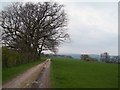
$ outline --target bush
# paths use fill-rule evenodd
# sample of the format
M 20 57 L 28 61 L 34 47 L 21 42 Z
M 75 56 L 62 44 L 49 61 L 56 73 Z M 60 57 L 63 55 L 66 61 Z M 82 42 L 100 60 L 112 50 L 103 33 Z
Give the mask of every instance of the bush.
M 21 53 L 20 53 L 14 50 L 10 49 L 7 47 L 3 47 L 2 50 L 2 67 L 5 68 L 16 66 L 27 63 L 35 61 L 37 58 L 34 58 L 32 54 L 30 53 L 23 53 L 25 54 Z M 39 57 L 38 56 L 38 58 L 39 58 Z
M 19 53 L 13 50 L 6 48 L 8 47 L 3 47 L 2 50 L 2 66 L 3 68 L 10 67 L 11 67 L 22 64 L 24 60 L 22 54 Z
M 3 67 L 8 67 L 7 63 L 9 56 L 9 50 L 5 47 L 3 47 L 2 50 L 2 67 L 5 68 Z

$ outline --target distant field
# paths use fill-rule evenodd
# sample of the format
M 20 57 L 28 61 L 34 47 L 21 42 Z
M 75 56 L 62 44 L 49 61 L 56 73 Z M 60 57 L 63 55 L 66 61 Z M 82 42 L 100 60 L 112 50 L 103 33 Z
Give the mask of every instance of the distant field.
M 54 58 L 52 59 L 51 70 L 51 83 L 53 88 L 117 88 L 118 86 L 118 65 L 116 64 L 101 63 L 95 62 L 88 62 L 76 60 L 59 58 Z

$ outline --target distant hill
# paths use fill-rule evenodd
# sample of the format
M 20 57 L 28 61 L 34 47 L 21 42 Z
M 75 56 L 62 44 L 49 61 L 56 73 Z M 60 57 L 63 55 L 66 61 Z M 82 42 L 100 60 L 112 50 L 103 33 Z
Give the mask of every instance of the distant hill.
M 76 59 L 80 59 L 80 56 L 82 55 L 78 54 L 63 54 L 66 55 L 71 56 Z M 100 60 L 100 55 L 94 54 L 88 54 L 89 56 L 98 60 Z
M 76 59 L 80 59 L 80 54 L 69 54 L 69 56 L 71 56 Z

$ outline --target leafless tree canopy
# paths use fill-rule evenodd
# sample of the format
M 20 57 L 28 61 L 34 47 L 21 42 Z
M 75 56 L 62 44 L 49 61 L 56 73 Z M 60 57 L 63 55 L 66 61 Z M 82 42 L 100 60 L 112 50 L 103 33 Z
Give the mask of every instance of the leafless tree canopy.
M 33 3 L 30 2 L 26 3 L 22 3 L 16 2 L 18 3 L 13 3 L 2 11 L 1 10 L 0 17 L 0 25 L 3 31 L 3 35 L 2 40 L 3 38 L 3 43 L 11 48 L 23 53 L 30 53 L 33 55 L 40 55 L 43 50 L 49 50 L 53 52 L 56 52 L 58 47 L 60 43 L 65 41 L 65 40 L 69 38 L 69 36 L 66 32 L 65 28 L 67 24 L 67 16 L 64 10 L 64 6 L 54 2 Z

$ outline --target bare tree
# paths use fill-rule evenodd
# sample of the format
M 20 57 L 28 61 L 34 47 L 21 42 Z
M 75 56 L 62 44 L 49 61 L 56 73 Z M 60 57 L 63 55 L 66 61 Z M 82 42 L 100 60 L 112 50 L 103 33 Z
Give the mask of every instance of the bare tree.
M 0 17 L 0 25 L 3 31 L 3 43 L 12 49 L 13 49 L 25 54 L 29 54 L 34 56 L 41 55 L 41 52 L 44 50 L 49 50 L 53 52 L 57 52 L 58 47 L 60 44 L 61 43 L 68 39 L 69 37 L 68 33 L 66 32 L 67 20 L 67 15 L 64 10 L 64 6 L 54 2 L 33 3 L 29 2 L 25 3 L 21 3 L 17 2 L 18 3 L 13 3 L 2 11 L 1 10 Z

